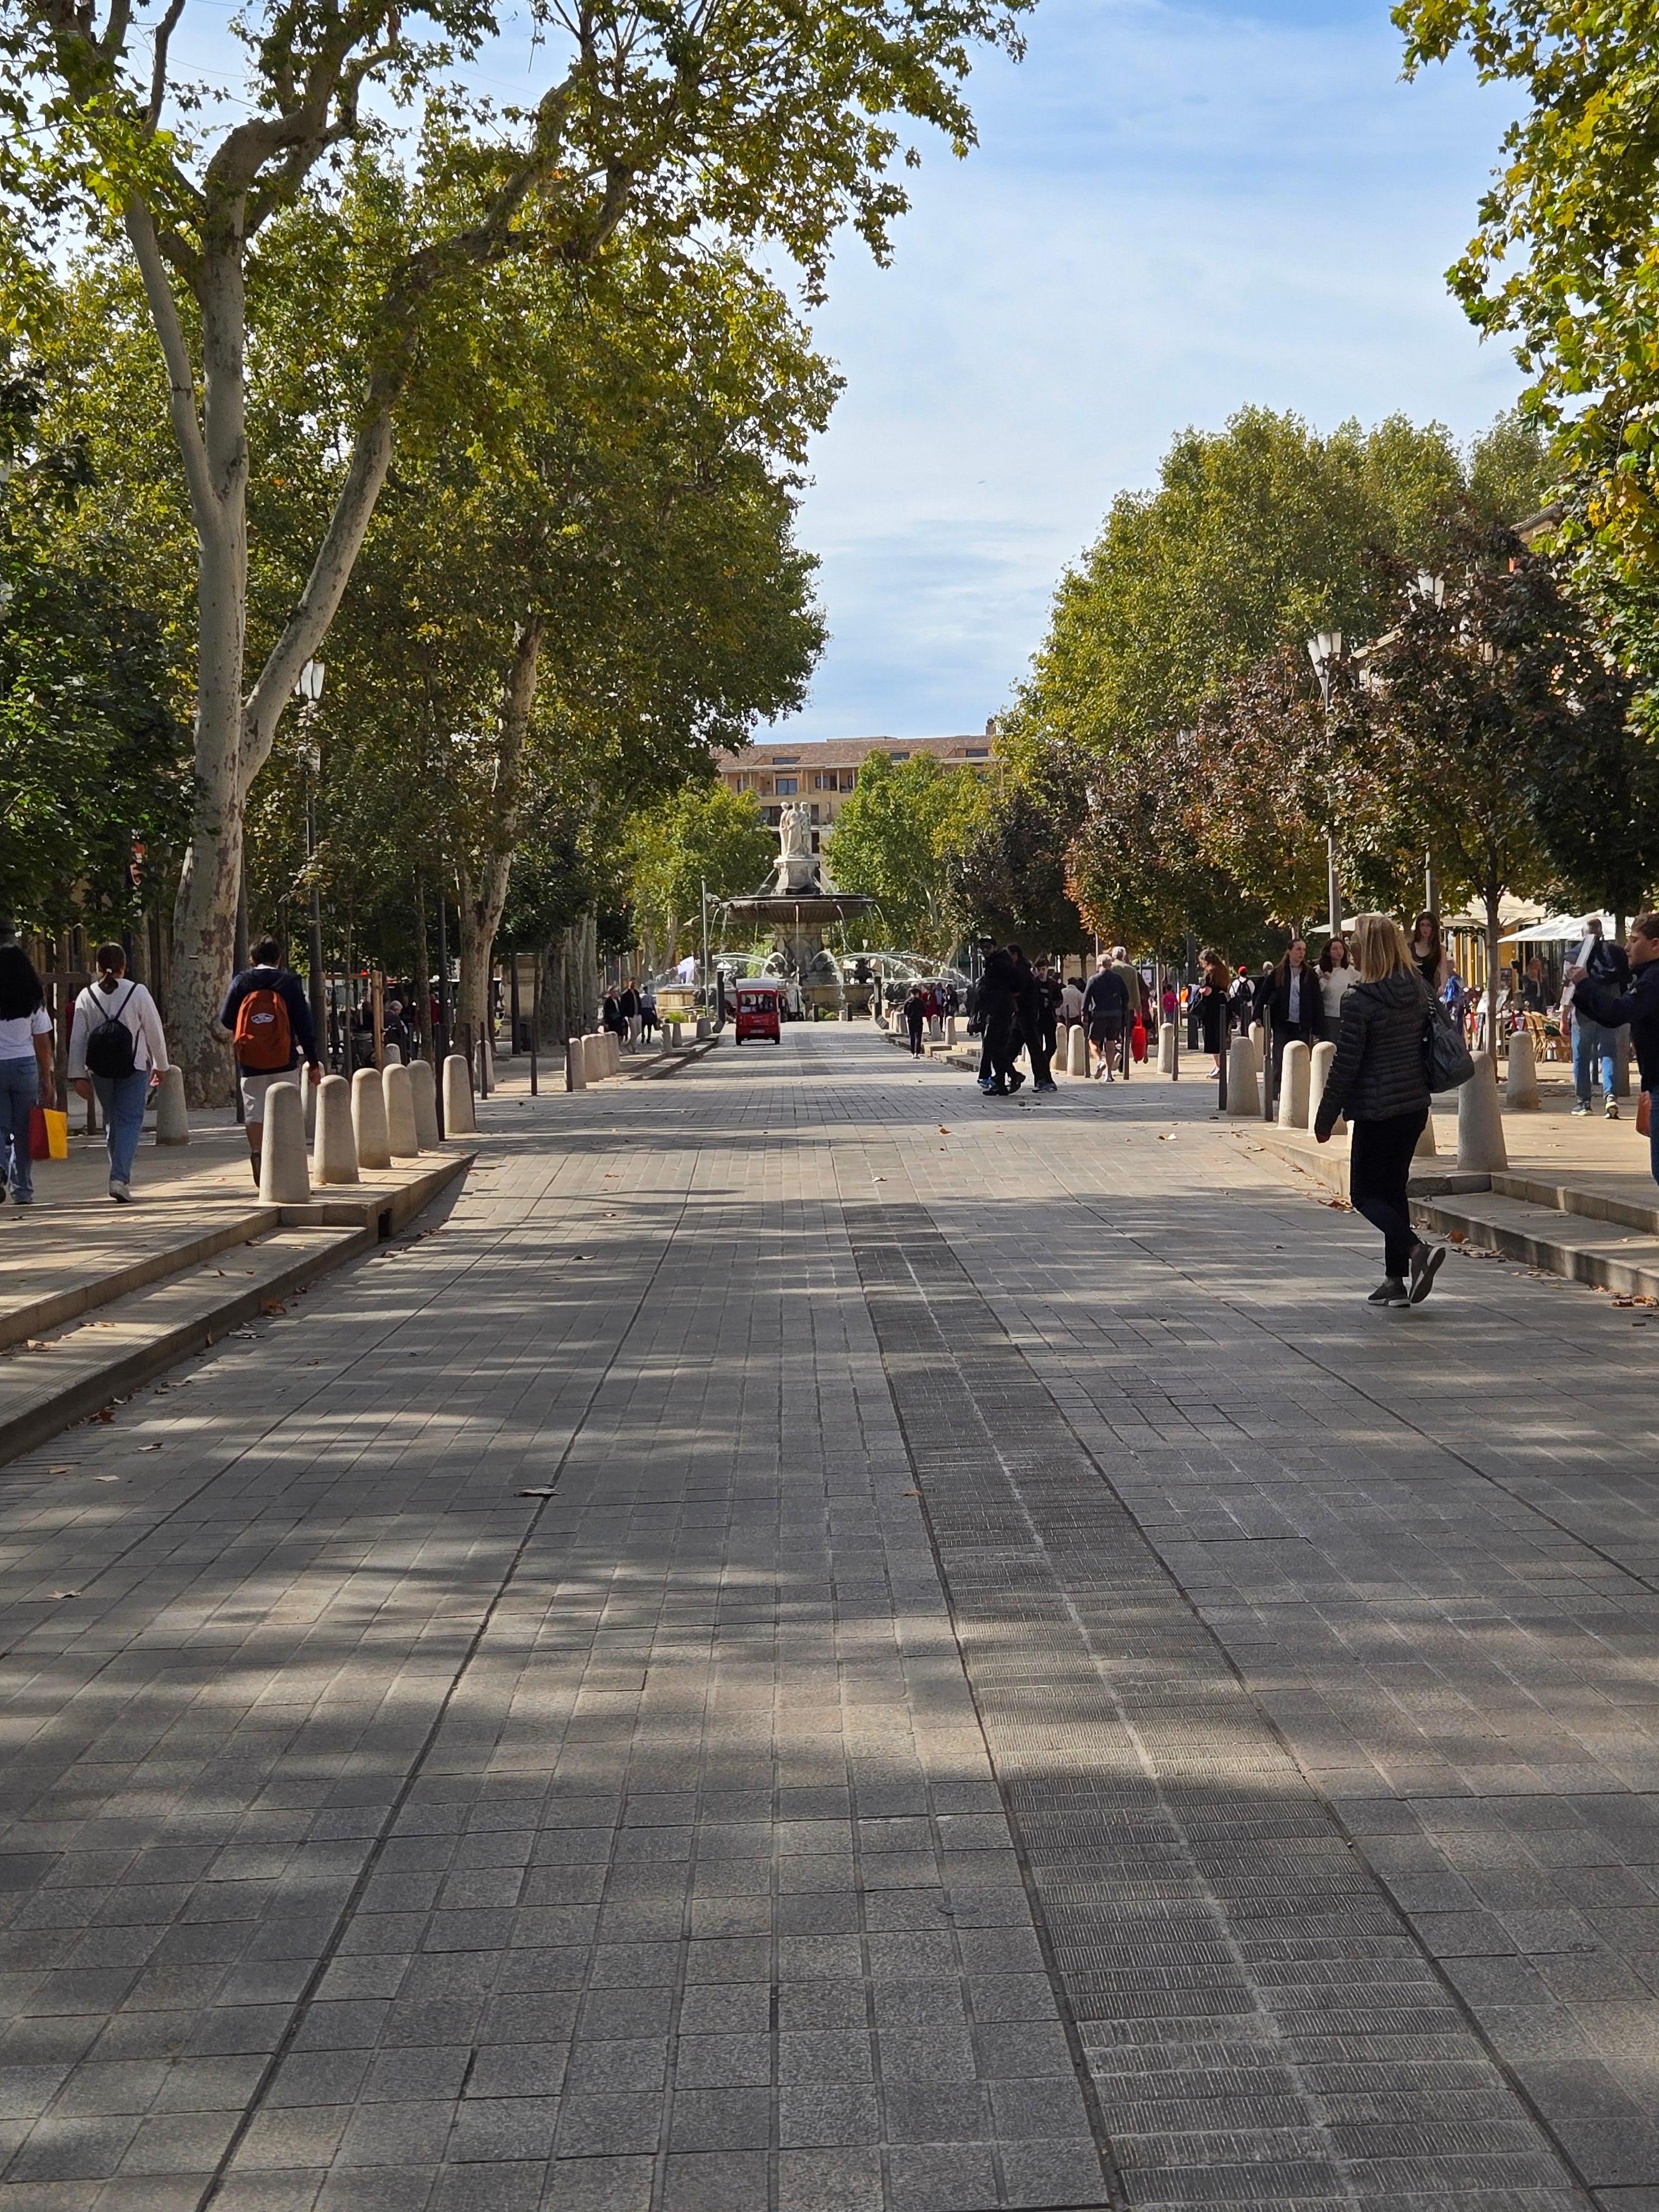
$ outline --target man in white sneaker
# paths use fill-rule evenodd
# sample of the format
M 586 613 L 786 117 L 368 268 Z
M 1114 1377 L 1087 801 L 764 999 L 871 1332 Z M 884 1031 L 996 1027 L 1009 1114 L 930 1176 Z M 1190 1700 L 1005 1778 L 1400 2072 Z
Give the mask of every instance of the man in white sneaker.
M 1589 981 L 1597 991 L 1617 996 L 1630 988 L 1630 963 L 1623 948 L 1604 937 L 1601 916 L 1594 914 L 1585 921 L 1585 935 L 1570 964 L 1572 981 L 1572 1060 L 1576 1097 L 1573 1115 L 1590 1115 L 1594 1065 L 1600 1059 L 1606 1118 L 1617 1120 L 1615 1039 L 1613 1030 L 1595 1018 L 1590 1010 L 1595 993 L 1586 994 L 1583 1006 L 1578 1003 L 1578 980 Z

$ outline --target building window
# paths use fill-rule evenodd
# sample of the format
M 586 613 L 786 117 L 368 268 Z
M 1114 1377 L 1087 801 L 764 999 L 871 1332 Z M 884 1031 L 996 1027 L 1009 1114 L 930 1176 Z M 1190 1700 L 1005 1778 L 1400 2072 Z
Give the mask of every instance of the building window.
M 850 792 L 854 788 L 856 778 L 856 770 L 849 769 L 842 772 L 841 786 L 842 790 Z
M 775 792 L 780 797 L 794 795 L 798 789 L 798 779 L 793 776 L 780 776 L 775 779 Z
M 969 760 L 983 760 L 990 757 L 989 748 L 975 748 L 970 747 L 966 749 L 964 757 Z
M 896 763 L 906 761 L 909 757 L 908 753 L 902 752 L 890 752 L 888 757 L 890 760 Z
M 820 852 L 820 833 L 815 830 L 811 833 L 811 850 L 815 855 Z
M 774 754 L 774 766 L 797 766 L 799 763 L 799 756 L 781 756 Z
M 776 806 L 770 806 L 762 810 L 769 826 L 775 828 L 780 827 L 781 809 Z
M 815 803 L 811 805 L 810 812 L 811 820 L 815 825 L 820 821 L 820 806 Z

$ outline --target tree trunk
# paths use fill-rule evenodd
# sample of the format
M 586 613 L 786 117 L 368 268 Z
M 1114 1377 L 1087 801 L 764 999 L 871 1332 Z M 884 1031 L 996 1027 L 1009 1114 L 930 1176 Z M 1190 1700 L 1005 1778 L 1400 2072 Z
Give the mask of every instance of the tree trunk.
M 598 1008 L 595 984 L 597 919 L 591 912 L 562 931 L 542 953 L 543 977 L 538 1011 L 540 1042 L 560 1048 L 570 1036 L 589 1034 L 597 1025 Z
M 217 187 L 191 281 L 201 324 L 200 409 L 195 366 L 149 204 L 135 193 L 123 214 L 167 373 L 169 414 L 186 480 L 198 548 L 198 686 L 194 738 L 195 793 L 191 832 L 174 908 L 169 1016 L 173 1057 L 182 1065 L 191 1103 L 221 1104 L 232 1094 L 231 1059 L 214 1031 L 216 1012 L 233 966 L 246 794 L 266 757 L 301 666 L 321 642 L 346 585 L 390 464 L 392 381 L 377 374 L 324 538 L 304 589 L 245 703 L 249 459 L 246 425 L 245 197 Z
M 459 883 L 461 945 L 459 1019 L 477 1034 L 489 1022 L 489 988 L 495 937 L 504 908 L 517 838 L 523 789 L 524 757 L 535 699 L 544 624 L 539 617 L 530 617 L 519 626 L 503 693 L 499 738 L 486 842 L 474 867 L 462 866 Z

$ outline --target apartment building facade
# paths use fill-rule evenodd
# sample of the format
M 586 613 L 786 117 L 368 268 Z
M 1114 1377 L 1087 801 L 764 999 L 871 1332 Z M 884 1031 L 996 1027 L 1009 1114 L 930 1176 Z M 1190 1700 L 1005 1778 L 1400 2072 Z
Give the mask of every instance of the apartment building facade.
M 851 740 L 755 744 L 739 751 L 717 755 L 717 774 L 726 788 L 751 794 L 767 823 L 776 827 L 784 805 L 800 803 L 808 805 L 812 826 L 812 849 L 816 852 L 856 784 L 859 772 L 873 755 L 897 763 L 919 755 L 930 755 L 945 765 L 986 777 L 992 772 L 995 732 L 989 726 L 982 734 L 901 740 L 878 737 Z

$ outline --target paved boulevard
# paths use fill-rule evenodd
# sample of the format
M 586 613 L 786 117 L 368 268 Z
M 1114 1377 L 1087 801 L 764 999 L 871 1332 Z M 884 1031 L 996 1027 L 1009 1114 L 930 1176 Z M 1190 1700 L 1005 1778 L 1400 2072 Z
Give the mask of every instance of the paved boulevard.
M 1589 1292 L 1460 1257 L 1421 1314 L 1358 1307 L 1377 1271 L 1364 1224 L 1295 1194 L 1207 1121 L 1208 1088 L 1186 1083 L 1001 1103 L 853 1030 L 817 1028 L 648 1084 L 491 1109 L 506 1135 L 441 1228 L 360 1267 L 119 1412 L 6 1471 L 0 2200 L 37 2212 L 986 2212 L 1002 2205 L 1648 2212 L 1659 2204 L 1659 1464 L 1646 1323 Z

